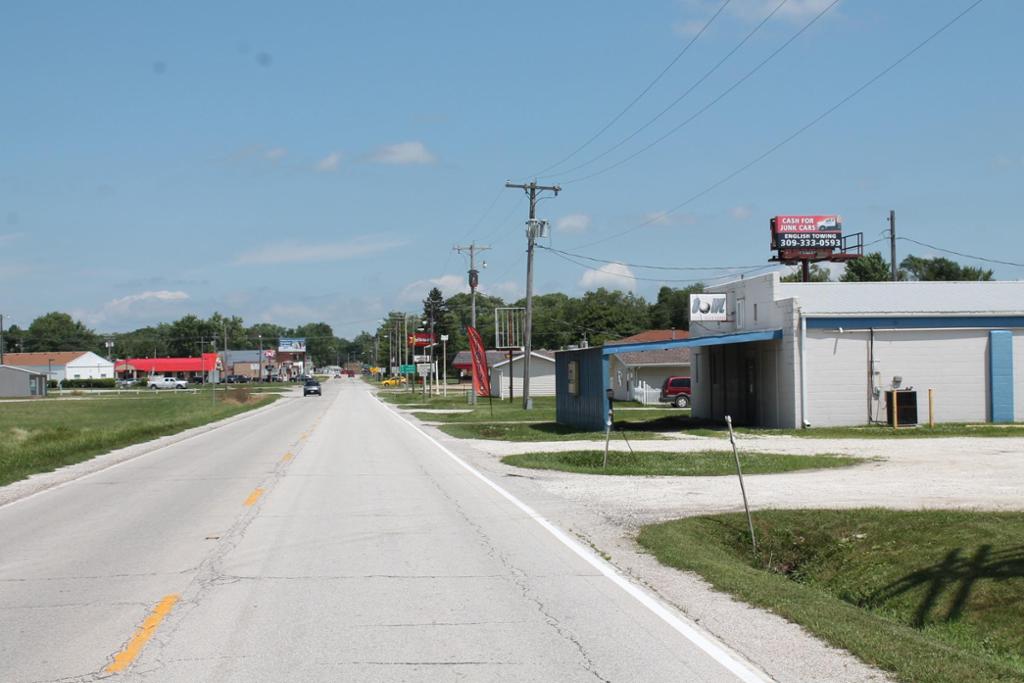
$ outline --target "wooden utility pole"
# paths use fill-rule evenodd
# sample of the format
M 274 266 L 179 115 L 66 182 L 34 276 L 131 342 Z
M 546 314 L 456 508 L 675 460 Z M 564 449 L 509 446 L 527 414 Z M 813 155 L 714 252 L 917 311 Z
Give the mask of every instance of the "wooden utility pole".
M 893 282 L 898 281 L 898 270 L 896 256 L 896 224 L 895 211 L 890 209 L 889 219 L 890 229 L 889 228 L 891 259 L 891 278 Z
M 540 230 L 541 223 L 536 220 L 536 208 L 538 192 L 551 191 L 556 196 L 562 189 L 557 185 L 546 186 L 538 185 L 535 180 L 527 184 L 517 184 L 506 182 L 505 187 L 522 189 L 529 195 L 529 220 L 527 224 L 527 237 L 528 241 L 527 258 L 526 309 L 524 331 L 524 344 L 523 405 L 524 410 L 532 410 L 532 401 L 529 390 L 530 364 L 532 349 L 532 305 L 533 283 L 533 261 L 535 242 Z M 510 362 L 510 375 L 512 370 Z
M 491 246 L 476 245 L 474 242 L 467 246 L 454 245 L 453 250 L 461 254 L 468 251 L 470 262 L 470 268 L 468 272 L 468 281 L 471 292 L 471 326 L 476 330 L 477 325 L 476 314 L 476 292 L 479 281 L 479 273 L 476 268 L 475 259 L 477 253 L 491 249 Z M 476 404 L 477 398 L 475 390 L 470 392 L 470 404 Z

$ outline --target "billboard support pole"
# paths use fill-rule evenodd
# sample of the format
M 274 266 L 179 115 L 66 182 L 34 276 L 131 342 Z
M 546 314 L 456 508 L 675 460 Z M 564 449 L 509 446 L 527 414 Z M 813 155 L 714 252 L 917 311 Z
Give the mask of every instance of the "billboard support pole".
M 801 260 L 802 274 L 802 282 L 806 283 L 810 282 L 810 262 L 806 259 Z

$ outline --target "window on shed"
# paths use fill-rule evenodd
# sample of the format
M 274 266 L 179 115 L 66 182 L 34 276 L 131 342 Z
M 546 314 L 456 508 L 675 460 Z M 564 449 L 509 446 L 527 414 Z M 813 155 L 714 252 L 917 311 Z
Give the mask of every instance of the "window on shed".
M 742 329 L 744 325 L 745 299 L 741 298 L 736 300 L 735 324 L 737 329 Z

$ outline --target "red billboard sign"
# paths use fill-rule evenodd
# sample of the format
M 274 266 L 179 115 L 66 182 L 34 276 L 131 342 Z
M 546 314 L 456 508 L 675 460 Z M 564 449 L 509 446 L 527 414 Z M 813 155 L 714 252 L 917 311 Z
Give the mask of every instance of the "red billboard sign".
M 842 251 L 843 243 L 841 218 L 836 215 L 785 215 L 771 218 L 771 248 L 779 252 L 781 260 L 786 261 L 804 259 L 820 260 L 829 258 L 833 251 Z
M 417 332 L 408 336 L 408 345 L 418 347 L 424 347 L 432 345 L 435 340 L 433 334 L 426 332 Z

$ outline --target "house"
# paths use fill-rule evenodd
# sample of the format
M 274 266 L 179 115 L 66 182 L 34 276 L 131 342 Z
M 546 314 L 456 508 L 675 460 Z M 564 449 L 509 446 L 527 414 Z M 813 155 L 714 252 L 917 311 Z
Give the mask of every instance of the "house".
M 499 398 L 509 398 L 510 389 L 513 397 L 522 395 L 523 388 L 524 360 L 525 354 L 519 350 L 510 362 L 507 357 L 491 366 L 490 373 L 491 396 Z M 539 350 L 531 352 L 530 375 L 530 396 L 555 396 L 555 361 L 554 352 Z
M 452 368 L 459 371 L 459 375 L 460 381 L 464 379 L 468 381 L 472 376 L 472 360 L 470 351 L 464 350 L 459 352 L 453 357 L 452 364 Z M 488 368 L 492 368 L 497 363 L 508 360 L 510 352 L 501 350 L 486 350 L 486 357 Z
M 44 374 L 52 381 L 61 382 L 67 379 L 101 379 L 114 377 L 114 363 L 93 352 L 83 351 L 64 351 L 60 352 L 3 353 L 4 364 Z
M 10 365 L 0 365 L 0 397 L 6 398 L 17 397 L 44 397 L 47 392 L 47 381 L 45 373 L 38 372 Z M 14 354 L 3 354 L 6 356 Z
M 215 382 L 219 381 L 222 369 L 219 355 L 215 353 L 205 353 L 198 357 L 131 358 L 117 361 L 115 369 L 119 376 L 126 379 L 141 379 L 152 375 L 165 376 L 172 376 L 192 382 Z
M 891 389 L 912 390 L 903 397 L 917 408 L 920 423 L 928 420 L 930 390 L 936 422 L 1010 422 L 1024 419 L 1024 282 L 869 282 L 783 283 L 776 272 L 708 288 L 707 293 L 724 299 L 725 321 L 707 321 L 691 326 L 691 338 L 706 342 L 693 349 L 692 398 L 693 416 L 707 418 L 731 416 L 736 423 L 779 427 L 860 425 L 886 421 Z
M 613 398 L 618 401 L 637 401 L 645 405 L 659 401 L 661 386 L 669 376 L 690 376 L 690 351 L 687 347 L 663 350 L 640 352 L 636 351 L 616 353 L 609 357 L 609 385 L 613 390 Z M 651 330 L 609 343 L 613 345 L 666 341 L 689 338 L 687 331 L 671 330 Z

